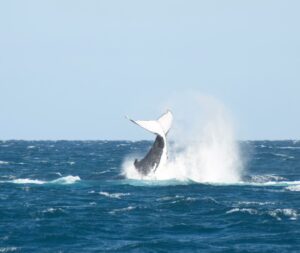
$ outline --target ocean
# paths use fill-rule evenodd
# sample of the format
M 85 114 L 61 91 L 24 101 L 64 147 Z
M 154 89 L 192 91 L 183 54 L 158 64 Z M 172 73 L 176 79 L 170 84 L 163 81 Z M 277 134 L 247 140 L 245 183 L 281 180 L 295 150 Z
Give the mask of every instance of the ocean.
M 300 252 L 300 141 L 245 141 L 239 143 L 241 156 L 245 158 L 239 181 L 234 182 L 218 180 L 214 182 L 186 179 L 148 180 L 129 178 L 125 176 L 123 166 L 126 159 L 136 153 L 145 153 L 150 147 L 152 142 L 146 141 L 133 142 L 129 141 L 0 141 L 0 252 L 162 252 Z M 172 176 L 172 166 L 168 173 Z

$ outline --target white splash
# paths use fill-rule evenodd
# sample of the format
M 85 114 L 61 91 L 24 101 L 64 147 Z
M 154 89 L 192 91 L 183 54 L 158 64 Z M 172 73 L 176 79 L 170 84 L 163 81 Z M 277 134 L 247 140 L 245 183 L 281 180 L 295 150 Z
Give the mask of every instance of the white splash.
M 175 122 L 174 123 L 174 129 L 170 129 L 172 134 L 170 137 L 174 144 L 169 147 L 169 162 L 165 167 L 161 167 L 155 172 L 143 177 L 135 169 L 133 165 L 133 159 L 128 159 L 123 166 L 123 174 L 130 179 L 155 180 L 169 180 L 174 179 L 182 181 L 189 180 L 202 183 L 210 182 L 215 183 L 230 183 L 239 182 L 241 178 L 242 164 L 237 143 L 235 139 L 233 127 L 230 118 L 223 105 L 218 101 L 211 97 L 203 96 L 193 96 L 187 98 L 188 107 L 185 102 L 180 106 L 180 110 L 176 111 L 176 106 L 171 107 L 174 113 Z

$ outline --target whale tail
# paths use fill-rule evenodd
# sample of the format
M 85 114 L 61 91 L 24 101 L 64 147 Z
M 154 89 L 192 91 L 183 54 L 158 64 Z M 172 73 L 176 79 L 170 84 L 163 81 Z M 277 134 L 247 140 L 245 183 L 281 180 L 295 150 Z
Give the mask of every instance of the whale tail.
M 173 116 L 170 110 L 169 110 L 161 116 L 156 120 L 152 120 L 148 121 L 144 120 L 133 120 L 127 117 L 129 120 L 143 128 L 150 132 L 165 138 L 169 131 L 171 127 L 173 119 Z
M 169 110 L 156 120 L 147 121 L 143 120 L 133 120 L 128 118 L 129 120 L 150 132 L 157 135 L 156 139 L 153 145 L 150 150 L 147 154 L 143 159 L 139 161 L 137 159 L 133 162 L 135 167 L 141 174 L 146 175 L 152 171 L 157 169 L 161 164 L 166 162 L 167 158 L 167 150 L 166 137 L 171 127 L 173 119 L 173 114 Z

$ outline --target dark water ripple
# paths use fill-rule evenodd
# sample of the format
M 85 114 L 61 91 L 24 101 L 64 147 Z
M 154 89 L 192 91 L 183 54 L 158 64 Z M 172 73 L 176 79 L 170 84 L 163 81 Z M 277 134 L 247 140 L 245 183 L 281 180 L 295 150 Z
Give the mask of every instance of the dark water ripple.
M 148 186 L 150 185 L 125 179 L 120 175 L 120 169 L 125 157 L 137 151 L 144 152 L 149 146 L 150 142 L 67 141 L 0 141 L 0 252 L 300 252 L 300 181 L 300 155 L 300 142 L 290 141 L 273 142 L 267 141 L 241 143 L 243 152 L 249 158 L 243 184 L 229 185 L 215 185 L 191 183 L 184 184 L 173 182 Z

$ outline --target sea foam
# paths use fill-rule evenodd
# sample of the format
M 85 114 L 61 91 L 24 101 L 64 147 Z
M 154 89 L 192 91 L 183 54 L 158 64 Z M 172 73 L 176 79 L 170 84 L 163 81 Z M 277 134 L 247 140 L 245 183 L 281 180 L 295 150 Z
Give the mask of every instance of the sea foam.
M 103 191 L 99 192 L 100 195 L 110 198 L 121 199 L 121 197 L 130 195 L 130 193 L 114 193 L 104 192 Z
M 69 175 L 69 176 L 62 177 L 51 181 L 47 181 L 35 179 L 26 178 L 22 178 L 6 181 L 0 181 L 0 183 L 5 183 L 24 184 L 35 184 L 39 185 L 48 184 L 72 184 L 76 182 L 81 180 L 79 176 L 73 176 Z
M 286 187 L 287 190 L 292 191 L 300 191 L 300 181 L 298 185 L 295 185 Z

